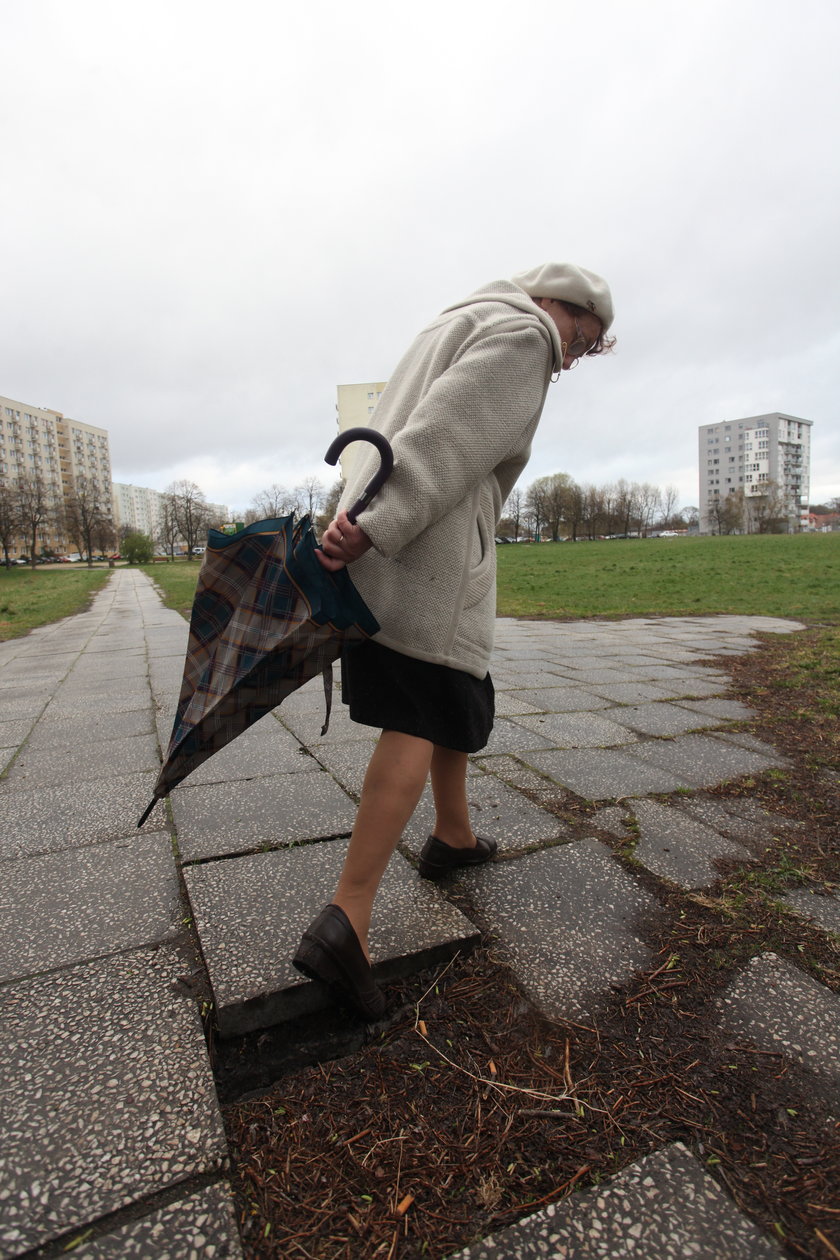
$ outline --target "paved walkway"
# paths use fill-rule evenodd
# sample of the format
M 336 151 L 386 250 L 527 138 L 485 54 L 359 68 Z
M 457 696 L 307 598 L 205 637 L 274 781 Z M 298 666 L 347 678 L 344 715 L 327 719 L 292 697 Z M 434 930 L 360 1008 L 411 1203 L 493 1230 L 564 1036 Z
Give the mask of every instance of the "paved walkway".
M 169 737 L 188 631 L 140 572 L 118 570 L 87 612 L 0 646 L 0 1081 L 0 1255 L 17 1256 L 45 1245 L 55 1255 L 82 1236 L 75 1256 L 233 1256 L 241 1255 L 228 1182 L 225 1139 L 194 993 L 183 979 L 205 965 L 223 1037 L 271 1025 L 323 1006 L 326 996 L 292 969 L 289 961 L 302 927 L 330 896 L 373 740 L 338 707 L 328 737 L 320 739 L 322 697 L 316 681 L 192 775 L 136 832 Z M 745 860 L 780 823 L 743 798 L 723 804 L 703 792 L 723 781 L 784 764 L 776 750 L 731 728 L 749 712 L 727 695 L 727 677 L 699 661 L 755 648 L 755 631 L 793 632 L 798 623 L 749 616 L 570 623 L 500 622 L 494 668 L 499 716 L 489 747 L 473 760 L 470 795 L 478 829 L 498 836 L 506 863 L 465 875 L 477 914 L 502 944 L 525 991 L 549 1017 L 591 1017 L 606 991 L 651 961 L 635 924 L 656 902 L 617 861 L 603 837 L 635 835 L 637 861 L 661 879 L 690 890 L 712 883 L 717 858 Z M 463 1254 L 471 1259 L 519 1256 L 777 1256 L 686 1149 L 675 1145 L 626 1169 L 596 1195 L 588 1191 Z M 721 1003 L 720 1018 L 740 1034 L 805 1064 L 834 1115 L 840 1103 L 838 999 L 789 964 L 766 953 L 745 969 Z M 411 861 L 428 830 L 431 804 L 423 799 L 383 887 L 371 952 L 383 977 L 423 968 L 477 937 L 477 930 L 436 887 L 418 878 Z M 562 789 L 601 803 L 589 835 L 573 832 L 539 804 Z M 840 931 L 838 902 L 804 893 L 794 909 Z M 186 923 L 197 928 L 203 961 L 196 959 Z

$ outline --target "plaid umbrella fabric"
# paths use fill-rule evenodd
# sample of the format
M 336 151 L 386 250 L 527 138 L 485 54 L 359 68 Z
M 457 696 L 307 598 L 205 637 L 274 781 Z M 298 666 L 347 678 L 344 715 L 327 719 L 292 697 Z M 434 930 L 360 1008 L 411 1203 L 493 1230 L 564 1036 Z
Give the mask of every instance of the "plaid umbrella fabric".
M 379 625 L 356 590 L 345 568 L 331 574 L 317 561 L 315 536 L 308 516 L 296 522 L 292 516 L 256 522 L 233 536 L 211 529 L 194 600 L 182 686 L 167 754 L 153 791 L 153 798 L 137 825 L 142 826 L 155 804 L 197 767 L 282 702 L 291 693 L 319 673 L 324 675 L 327 730 L 332 696 L 332 664 L 346 647 L 377 633 Z M 343 446 L 361 436 L 375 441 L 384 458 L 380 471 L 348 514 L 352 519 L 368 503 L 391 470 L 392 458 L 384 438 L 365 429 L 351 429 L 340 435 L 326 456 L 334 464 Z

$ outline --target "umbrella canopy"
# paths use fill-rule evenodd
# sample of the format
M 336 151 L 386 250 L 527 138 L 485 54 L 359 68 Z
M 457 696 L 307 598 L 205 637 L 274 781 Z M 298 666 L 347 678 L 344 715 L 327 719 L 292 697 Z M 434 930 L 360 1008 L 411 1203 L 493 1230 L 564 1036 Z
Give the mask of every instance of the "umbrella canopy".
M 256 522 L 232 536 L 211 529 L 193 603 L 184 673 L 170 744 L 149 805 L 137 824 L 142 826 L 154 806 L 198 766 L 282 702 L 291 693 L 319 673 L 324 675 L 327 730 L 332 697 L 332 665 L 344 649 L 376 633 L 380 627 L 356 590 L 345 568 L 330 573 L 317 560 L 315 535 L 308 515 L 296 522 L 292 516 Z M 346 444 L 360 438 L 371 441 L 380 449 L 381 461 L 379 471 L 347 514 L 353 520 L 371 500 L 394 466 L 390 446 L 382 435 L 363 427 L 342 432 L 327 452 L 327 462 L 334 464 Z

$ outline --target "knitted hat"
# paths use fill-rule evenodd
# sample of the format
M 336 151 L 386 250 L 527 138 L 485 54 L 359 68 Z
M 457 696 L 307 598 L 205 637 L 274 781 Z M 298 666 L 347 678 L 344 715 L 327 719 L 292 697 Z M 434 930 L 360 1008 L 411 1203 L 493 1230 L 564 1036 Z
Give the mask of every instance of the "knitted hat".
M 529 296 L 551 298 L 568 302 L 588 310 L 600 320 L 606 332 L 614 320 L 612 297 L 607 282 L 591 271 L 566 263 L 547 263 L 512 277 L 512 281 L 524 290 Z

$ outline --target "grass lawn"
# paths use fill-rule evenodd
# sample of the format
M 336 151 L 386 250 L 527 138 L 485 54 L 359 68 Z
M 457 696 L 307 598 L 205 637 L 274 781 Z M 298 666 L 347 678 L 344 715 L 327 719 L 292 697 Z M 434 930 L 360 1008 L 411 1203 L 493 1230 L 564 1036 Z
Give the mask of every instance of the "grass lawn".
M 158 587 L 165 606 L 176 610 L 189 621 L 195 589 L 201 565 L 200 558 L 192 561 L 179 560 L 169 563 L 161 563 L 139 566 L 142 572 L 149 576 Z
M 498 546 L 498 614 L 506 616 L 568 617 L 604 617 L 732 613 L 788 617 L 824 621 L 840 621 L 840 534 L 693 537 L 529 545 Z
M 35 627 L 78 613 L 86 608 L 92 595 L 105 584 L 109 576 L 109 569 L 66 568 L 45 570 L 14 567 L 10 569 L 0 566 L 0 642 L 26 634 Z

